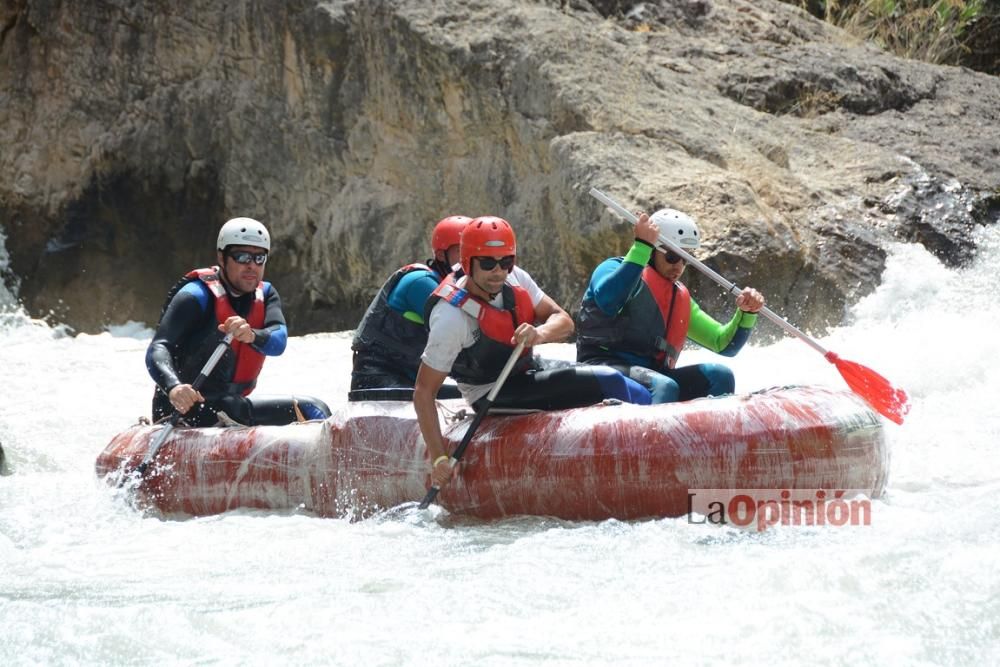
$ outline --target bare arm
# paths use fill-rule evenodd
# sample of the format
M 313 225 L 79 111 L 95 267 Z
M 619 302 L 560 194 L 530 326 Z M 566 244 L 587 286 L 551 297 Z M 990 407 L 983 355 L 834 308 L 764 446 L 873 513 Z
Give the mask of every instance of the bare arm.
M 543 322 L 538 327 L 524 322 L 516 329 L 512 344 L 523 341 L 527 346 L 564 341 L 573 333 L 574 325 L 572 318 L 549 296 L 545 295 L 535 308 L 536 322 Z
M 421 362 L 418 370 L 413 397 L 414 407 L 418 419 L 418 423 L 426 446 L 432 467 L 431 475 L 434 486 L 441 488 L 451 479 L 452 471 L 449 461 L 441 458 L 448 455 L 441 432 L 436 405 L 436 396 L 448 373 L 440 372 Z

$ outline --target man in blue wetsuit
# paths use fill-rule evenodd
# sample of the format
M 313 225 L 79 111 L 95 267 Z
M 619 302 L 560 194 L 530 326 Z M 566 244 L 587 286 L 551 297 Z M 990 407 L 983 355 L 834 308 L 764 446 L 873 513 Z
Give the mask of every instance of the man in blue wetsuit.
M 413 389 L 422 353 L 427 341 L 427 331 L 424 320 L 424 305 L 441 280 L 459 263 L 459 245 L 462 230 L 472 219 L 456 214 L 440 220 L 433 229 L 431 243 L 433 257 L 425 264 L 410 264 L 401 268 L 388 278 L 374 298 L 357 328 L 352 344 L 354 352 L 351 388 L 351 398 L 375 398 L 378 392 L 366 392 L 362 390 L 400 388 Z M 437 398 L 455 398 L 459 396 L 456 385 L 443 385 Z
M 330 416 L 329 408 L 320 400 L 306 396 L 249 399 L 266 356 L 282 355 L 287 341 L 287 330 L 277 289 L 262 280 L 270 248 L 270 235 L 263 224 L 250 218 L 233 218 L 220 228 L 217 244 L 218 266 L 194 270 L 185 275 L 171 290 L 146 357 L 147 369 L 156 383 L 152 406 L 154 421 L 158 421 L 178 410 L 190 426 L 212 426 L 220 420 L 218 412 L 223 412 L 232 420 L 245 425 L 280 425 L 303 419 L 322 419 Z M 234 334 L 233 342 L 198 392 L 191 384 L 226 333 Z
M 702 311 L 679 280 L 686 266 L 683 258 L 659 245 L 661 235 L 687 251 L 700 246 L 700 234 L 696 224 L 688 215 L 672 209 L 661 209 L 651 216 L 642 213 L 634 226 L 635 241 L 626 256 L 606 260 L 595 269 L 582 302 L 578 320 L 577 361 L 611 366 L 649 389 L 655 404 L 732 393 L 735 387 L 733 372 L 725 366 L 712 363 L 675 367 L 686 338 L 724 356 L 734 356 L 748 340 L 765 298 L 756 290 L 747 287 L 736 298 L 737 311 L 728 323 L 721 324 Z

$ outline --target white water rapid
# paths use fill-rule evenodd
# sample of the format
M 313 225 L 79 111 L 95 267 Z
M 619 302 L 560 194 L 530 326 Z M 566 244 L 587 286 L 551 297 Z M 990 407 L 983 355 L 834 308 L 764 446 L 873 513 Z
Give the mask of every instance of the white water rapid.
M 887 497 L 874 502 L 870 527 L 784 527 L 757 533 L 676 519 L 589 523 L 526 517 L 487 524 L 452 520 L 442 514 L 424 521 L 377 518 L 354 523 L 296 513 L 278 515 L 241 511 L 205 518 L 166 521 L 142 515 L 118 498 L 94 474 L 94 459 L 114 435 L 148 413 L 152 385 L 142 361 L 151 331 L 129 324 L 100 335 L 69 336 L 8 306 L 0 321 L 0 437 L 10 474 L 0 477 L 0 665 L 165 664 L 568 665 L 1000 664 L 1000 520 L 992 505 L 1000 496 L 1000 277 L 1000 229 L 980 231 L 982 254 L 971 268 L 950 271 L 917 246 L 894 246 L 881 288 L 853 308 L 851 323 L 820 340 L 826 347 L 876 370 L 911 393 L 913 409 L 903 427 L 885 423 L 893 451 Z M 284 356 L 268 361 L 260 380 L 261 392 L 305 392 L 342 405 L 349 382 L 349 333 L 293 337 Z M 833 366 L 799 340 L 787 339 L 770 346 L 750 346 L 732 361 L 740 392 L 791 383 L 844 385 Z M 549 355 L 570 356 L 569 346 L 550 346 Z M 684 362 L 711 356 L 688 350 Z

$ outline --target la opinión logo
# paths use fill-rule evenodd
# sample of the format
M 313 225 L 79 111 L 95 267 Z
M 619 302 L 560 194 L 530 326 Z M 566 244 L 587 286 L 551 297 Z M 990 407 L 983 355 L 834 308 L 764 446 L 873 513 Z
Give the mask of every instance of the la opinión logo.
M 764 531 L 773 526 L 871 526 L 871 501 L 861 490 L 833 489 L 688 489 L 688 523 L 697 524 L 728 525 Z

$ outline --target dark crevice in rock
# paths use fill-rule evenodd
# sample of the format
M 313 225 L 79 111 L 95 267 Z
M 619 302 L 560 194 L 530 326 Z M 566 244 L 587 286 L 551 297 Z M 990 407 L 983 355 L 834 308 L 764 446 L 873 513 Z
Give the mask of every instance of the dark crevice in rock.
M 820 69 L 802 69 L 796 66 L 776 65 L 772 69 L 765 65 L 756 71 L 730 71 L 723 76 L 719 86 L 720 92 L 735 101 L 760 111 L 778 115 L 788 114 L 803 117 L 810 117 L 841 109 L 863 115 L 872 115 L 891 110 L 905 112 L 921 100 L 933 98 L 935 89 L 919 90 L 912 87 L 895 72 L 884 67 L 860 67 L 846 64 L 833 69 L 825 62 Z
M 316 30 L 312 23 L 306 27 L 315 31 L 314 39 L 325 47 L 321 52 L 325 58 L 330 73 L 325 95 L 324 127 L 330 137 L 339 160 L 343 160 L 343 155 L 347 148 L 346 117 L 345 110 L 352 108 L 352 100 L 346 95 L 345 80 L 352 51 L 354 47 L 345 17 L 336 15 L 329 15 L 329 31 Z
M 606 18 L 614 18 L 622 20 L 627 28 L 634 29 L 642 25 L 657 24 L 665 25 L 682 22 L 694 27 L 705 20 L 712 11 L 712 3 L 708 0 L 595 0 L 591 0 L 591 4 L 600 15 Z
M 2 48 L 6 41 L 8 34 L 16 27 L 18 20 L 18 14 L 16 13 L 5 21 L 0 28 L 0 48 Z
M 70 322 L 86 330 L 99 330 L 103 325 L 132 318 L 155 324 L 158 316 L 158 303 L 176 278 L 194 266 L 215 264 L 214 245 L 219 220 L 223 218 L 223 203 L 216 170 L 210 165 L 193 165 L 180 190 L 172 190 L 166 174 L 145 175 L 123 170 L 93 179 L 78 197 L 67 205 L 60 216 L 62 224 L 29 261 L 34 262 L 34 270 L 25 272 L 20 295 L 29 311 Z M 10 254 L 19 255 L 25 250 L 16 246 Z
M 903 241 L 919 243 L 949 267 L 965 267 L 975 258 L 977 247 L 971 234 L 977 226 L 997 224 L 1000 219 L 1000 191 L 983 192 L 964 187 L 955 181 L 947 182 L 929 178 L 909 182 L 892 197 L 883 202 L 880 208 L 881 212 L 894 215 L 898 223 L 895 235 Z

